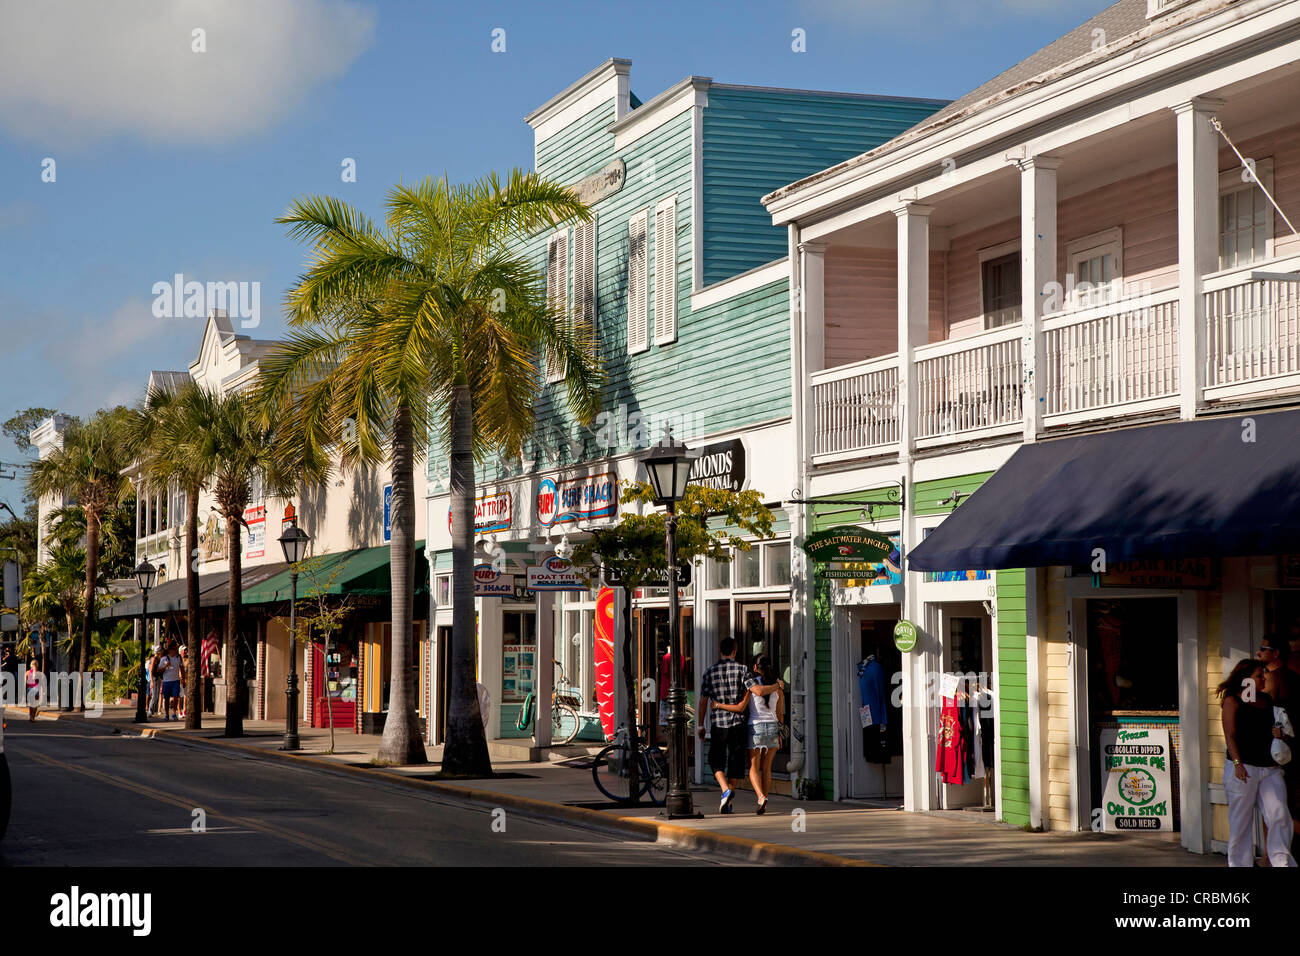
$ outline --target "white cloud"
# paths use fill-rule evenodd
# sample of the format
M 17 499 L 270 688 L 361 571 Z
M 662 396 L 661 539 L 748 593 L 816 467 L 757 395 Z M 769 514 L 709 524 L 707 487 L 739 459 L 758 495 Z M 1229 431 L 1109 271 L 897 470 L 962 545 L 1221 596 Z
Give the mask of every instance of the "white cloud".
M 993 20 L 1011 18 L 1025 20 L 1071 15 L 1081 23 L 1110 5 L 1106 0 L 802 0 L 802 6 L 808 13 L 846 26 L 864 28 L 883 27 L 910 33 L 940 33 L 951 32 Z
M 66 146 L 117 134 L 134 134 L 152 141 L 222 142 L 258 131 L 285 114 L 315 86 L 342 74 L 374 39 L 375 11 L 350 0 L 60 0 L 0 0 L 0 125 L 14 133 L 53 146 Z M 193 30 L 203 29 L 206 52 L 193 52 Z

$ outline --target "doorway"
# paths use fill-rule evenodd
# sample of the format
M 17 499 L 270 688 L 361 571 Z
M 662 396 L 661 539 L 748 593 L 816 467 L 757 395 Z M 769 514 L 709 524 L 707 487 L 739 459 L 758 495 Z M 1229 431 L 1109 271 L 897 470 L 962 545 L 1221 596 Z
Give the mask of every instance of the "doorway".
M 842 666 L 848 680 L 842 714 L 853 714 L 844 721 L 847 737 L 844 744 L 850 770 L 846 796 L 859 799 L 901 800 L 904 790 L 904 741 L 901 687 L 898 678 L 902 670 L 902 654 L 894 644 L 893 631 L 899 619 L 898 605 L 890 604 L 857 609 L 850 616 Z M 863 692 L 872 697 L 874 687 L 881 691 L 885 702 L 883 714 L 873 712 L 869 727 L 863 727 Z M 871 673 L 876 664 L 878 668 L 879 686 Z M 878 725 L 883 722 L 885 729 L 882 735 Z
M 993 699 L 985 691 L 995 692 L 991 616 L 979 602 L 952 602 L 938 605 L 939 632 L 942 638 L 939 681 L 932 704 L 935 747 L 942 751 L 948 740 L 944 722 L 956 722 L 961 783 L 950 783 L 939 777 L 939 806 L 943 809 L 964 809 L 991 811 L 995 808 L 994 774 L 996 755 Z
M 789 688 L 792 684 L 790 652 L 791 616 L 789 601 L 743 602 L 737 605 L 738 647 L 736 659 L 750 670 L 760 654 L 768 657 L 777 676 L 786 683 L 787 697 L 782 716 L 785 732 L 782 745 L 773 761 L 773 774 L 788 774 L 790 751 L 790 723 Z

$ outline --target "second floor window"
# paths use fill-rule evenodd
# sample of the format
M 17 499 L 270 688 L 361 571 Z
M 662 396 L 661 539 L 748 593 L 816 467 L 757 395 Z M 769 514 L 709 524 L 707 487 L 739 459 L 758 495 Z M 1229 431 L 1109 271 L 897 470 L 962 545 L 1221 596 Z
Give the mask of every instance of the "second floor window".
M 1021 277 L 1019 250 L 983 260 L 981 267 L 982 303 L 986 329 L 991 329 L 1019 322 L 1021 318 Z
M 1243 179 L 1244 171 L 1238 167 L 1220 174 L 1219 251 L 1219 266 L 1221 270 L 1247 266 L 1269 258 L 1273 227 L 1273 209 L 1263 191 L 1255 181 Z M 1269 159 L 1257 161 L 1254 173 L 1272 191 L 1273 161 Z

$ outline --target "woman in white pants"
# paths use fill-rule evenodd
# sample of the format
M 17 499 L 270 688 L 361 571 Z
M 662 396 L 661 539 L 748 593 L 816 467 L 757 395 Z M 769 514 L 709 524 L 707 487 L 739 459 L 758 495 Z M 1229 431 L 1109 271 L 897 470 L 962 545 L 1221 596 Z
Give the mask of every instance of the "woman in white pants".
M 1218 688 L 1222 702 L 1222 719 L 1228 759 L 1224 769 L 1223 784 L 1228 801 L 1229 821 L 1228 865 L 1249 867 L 1254 865 L 1254 813 L 1257 806 L 1267 828 L 1266 854 L 1273 867 L 1295 867 L 1296 863 L 1289 850 L 1291 836 L 1290 819 L 1282 770 L 1273 760 L 1270 751 L 1271 741 L 1275 735 L 1272 700 L 1264 690 L 1264 668 L 1259 661 L 1244 659 L 1236 665 L 1229 676 Z

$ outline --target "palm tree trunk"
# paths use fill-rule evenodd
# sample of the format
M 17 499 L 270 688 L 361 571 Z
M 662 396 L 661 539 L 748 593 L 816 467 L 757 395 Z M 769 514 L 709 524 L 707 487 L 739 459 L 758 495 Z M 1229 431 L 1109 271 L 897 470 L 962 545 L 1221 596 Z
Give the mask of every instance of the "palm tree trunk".
M 201 727 L 202 711 L 202 670 L 203 666 L 199 628 L 199 577 L 197 568 L 198 552 L 198 488 L 186 488 L 187 515 L 186 550 L 185 562 L 187 581 L 187 661 L 189 665 L 186 686 L 186 729 L 196 729 Z
M 92 635 L 95 615 L 95 587 L 98 571 L 100 528 L 99 514 L 88 507 L 85 511 L 86 521 L 86 576 L 85 599 L 80 671 L 78 711 L 85 711 L 86 683 L 91 661 Z
M 491 776 L 492 770 L 475 685 L 475 612 L 473 590 L 473 505 L 475 494 L 475 480 L 472 447 L 472 402 L 468 386 L 453 387 L 451 402 L 452 442 L 450 463 L 453 617 L 448 726 L 442 765 L 442 773 L 469 776 Z
M 242 570 L 239 514 L 225 514 L 228 553 L 229 557 L 229 593 L 223 667 L 227 685 L 227 705 L 224 737 L 243 737 L 243 716 L 247 701 L 247 684 L 240 666 L 239 647 L 239 619 L 242 600 Z
M 392 498 L 390 562 L 391 618 L 391 685 L 389 706 L 377 760 L 404 765 L 427 763 L 427 757 L 420 733 L 415 706 L 415 688 L 413 626 L 415 553 L 414 530 L 414 452 L 410 406 L 398 405 L 394 422 L 392 454 Z

